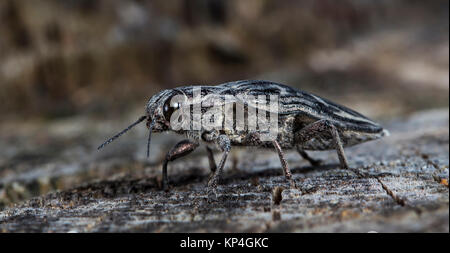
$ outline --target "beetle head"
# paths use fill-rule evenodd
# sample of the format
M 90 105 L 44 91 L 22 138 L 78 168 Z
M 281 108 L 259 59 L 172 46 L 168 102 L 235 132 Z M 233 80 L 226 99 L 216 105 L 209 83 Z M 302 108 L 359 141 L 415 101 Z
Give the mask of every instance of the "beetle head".
M 179 101 L 183 94 L 180 90 L 173 89 L 161 91 L 150 98 L 146 106 L 147 126 L 151 132 L 162 132 L 170 130 L 170 120 L 173 112 L 178 109 L 180 105 Z
M 175 97 L 174 96 L 182 94 L 179 90 L 174 89 L 172 90 L 165 90 L 158 93 L 151 97 L 148 102 L 146 106 L 146 115 L 142 116 L 136 121 L 132 124 L 117 134 L 106 141 L 97 148 L 100 149 L 119 137 L 138 124 L 145 120 L 146 120 L 146 124 L 149 131 L 149 135 L 147 145 L 147 158 L 149 155 L 149 149 L 151 140 L 151 136 L 152 132 L 161 132 L 166 131 L 170 129 L 170 118 L 173 112 L 179 107 L 179 103 L 176 102 L 176 99 L 171 99 Z

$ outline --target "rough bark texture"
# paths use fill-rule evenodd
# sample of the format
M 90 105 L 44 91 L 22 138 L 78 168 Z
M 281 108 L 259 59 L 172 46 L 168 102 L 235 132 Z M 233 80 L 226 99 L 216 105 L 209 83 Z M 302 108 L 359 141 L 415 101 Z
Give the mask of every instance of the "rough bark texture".
M 9 232 L 199 232 L 429 232 L 449 232 L 449 150 L 448 109 L 416 113 L 410 117 L 385 124 L 392 134 L 384 139 L 345 149 L 351 168 L 357 168 L 359 176 L 352 171 L 339 169 L 336 152 L 310 152 L 311 157 L 323 159 L 323 166 L 312 167 L 295 152 L 288 152 L 286 156 L 300 190 L 288 189 L 288 183 L 284 178 L 276 152 L 245 149 L 234 151 L 227 162 L 223 183 L 219 188 L 217 201 L 208 201 L 206 187 L 209 169 L 207 156 L 203 148 L 189 156 L 169 164 L 170 193 L 161 191 L 161 158 L 168 149 L 169 138 L 161 137 L 152 144 L 151 162 L 145 162 L 144 153 L 145 131 L 129 135 L 102 153 L 92 152 L 92 140 L 86 140 L 87 144 L 64 150 L 54 147 L 54 155 L 27 158 L 28 164 L 15 165 L 13 157 L 3 158 L 3 168 L 0 172 L 0 199 L 4 206 L 0 214 L 0 231 Z M 38 142 L 29 144 L 31 148 L 40 146 Z M 29 199 L 17 204 L 12 204 L 19 199 Z M 23 159 L 26 153 L 14 155 Z M 47 137 L 40 142 L 51 142 Z M 67 123 L 61 123 L 67 132 Z M 62 188 L 66 190 L 53 191 Z

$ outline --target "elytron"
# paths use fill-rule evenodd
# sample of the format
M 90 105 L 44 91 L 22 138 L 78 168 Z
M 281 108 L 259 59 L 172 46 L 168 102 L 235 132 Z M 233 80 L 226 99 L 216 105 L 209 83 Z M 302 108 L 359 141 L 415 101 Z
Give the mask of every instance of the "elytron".
M 250 146 L 273 149 L 277 151 L 286 178 L 292 188 L 296 188 L 296 184 L 293 179 L 283 151 L 294 149 L 314 166 L 320 163 L 316 160 L 312 159 L 305 150 L 336 150 L 342 169 L 349 169 L 344 148 L 386 136 L 389 132 L 373 121 L 359 113 L 346 107 L 316 95 L 281 84 L 268 81 L 256 80 L 243 80 L 212 86 L 187 86 L 164 90 L 152 96 L 145 107 L 146 114 L 125 129 L 108 140 L 97 148 L 101 149 L 136 125 L 145 120 L 149 133 L 147 145 L 147 157 L 150 151 L 151 133 L 171 131 L 188 137 L 169 150 L 164 160 L 162 168 L 163 178 L 163 189 L 168 190 L 167 166 L 169 162 L 186 155 L 190 153 L 202 144 L 206 146 L 212 176 L 208 183 L 209 190 L 215 190 L 219 183 L 228 154 L 233 146 Z M 249 119 L 256 110 L 262 110 L 269 115 L 276 113 L 277 119 L 277 134 L 272 140 L 266 140 L 262 138 L 262 131 L 247 127 L 243 129 L 207 129 L 202 126 L 195 130 L 187 128 L 175 129 L 171 128 L 171 116 L 180 109 L 180 103 L 173 103 L 173 97 L 181 95 L 186 97 L 191 101 L 188 108 L 201 107 L 201 114 L 206 114 L 208 107 L 202 106 L 211 94 L 220 98 L 231 97 L 236 98 L 232 102 L 236 104 L 232 112 L 236 112 L 237 104 L 243 105 L 245 121 Z M 272 107 L 254 108 L 258 103 L 252 100 L 260 96 L 277 96 L 278 103 L 276 112 L 271 111 Z M 214 160 L 213 149 L 219 149 L 223 154 L 217 167 Z M 194 92 L 195 88 L 201 88 L 201 99 L 196 98 Z M 209 102 L 207 106 L 215 106 Z

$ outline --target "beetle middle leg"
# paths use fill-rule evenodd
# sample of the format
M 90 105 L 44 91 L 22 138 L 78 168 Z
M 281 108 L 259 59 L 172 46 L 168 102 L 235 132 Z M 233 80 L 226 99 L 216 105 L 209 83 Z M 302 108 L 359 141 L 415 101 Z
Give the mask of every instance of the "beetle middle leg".
M 275 139 L 273 142 L 273 145 L 276 149 L 283 168 L 284 174 L 287 180 L 289 181 L 291 189 L 292 188 L 297 188 L 295 182 L 292 177 L 292 175 L 288 166 L 287 162 L 284 157 L 284 153 L 281 148 L 279 144 Z
M 215 171 L 216 171 L 217 167 L 215 162 L 213 152 L 211 148 L 207 146 L 206 147 L 207 152 L 210 168 L 211 171 L 213 175 Z
M 223 154 L 220 162 L 218 167 L 215 171 L 211 179 L 210 181 L 209 179 L 208 186 L 209 190 L 213 190 L 216 189 L 220 179 L 221 179 L 223 173 L 223 169 L 228 155 L 231 149 L 231 144 L 229 138 L 225 135 L 220 135 L 216 140 L 217 145 L 218 145 L 223 152 Z
M 348 162 L 344 152 L 342 142 L 337 129 L 330 121 L 326 120 L 320 120 L 306 126 L 300 130 L 295 133 L 295 141 L 298 143 L 303 143 L 308 141 L 317 136 L 323 135 L 325 134 L 329 135 L 331 134 L 334 144 L 336 150 L 339 158 L 341 167 L 344 169 L 349 169 Z
M 320 165 L 322 161 L 318 159 L 314 159 L 310 157 L 307 153 L 298 146 L 297 145 L 297 150 L 299 154 L 313 166 L 318 166 Z
M 183 140 L 176 144 L 173 148 L 169 150 L 165 158 L 162 169 L 163 179 L 162 184 L 163 190 L 167 190 L 168 188 L 167 166 L 169 161 L 173 161 L 176 159 L 187 155 L 197 148 L 200 144 L 197 142 L 192 140 L 186 139 L 187 140 Z

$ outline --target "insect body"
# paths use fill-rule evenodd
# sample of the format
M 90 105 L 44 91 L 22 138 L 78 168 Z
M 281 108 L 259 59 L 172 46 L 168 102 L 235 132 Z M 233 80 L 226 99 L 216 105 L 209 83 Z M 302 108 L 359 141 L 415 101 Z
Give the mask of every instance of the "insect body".
M 383 137 L 389 134 L 381 126 L 364 116 L 352 110 L 315 95 L 273 82 L 245 80 L 226 83 L 215 86 L 186 86 L 161 91 L 150 98 L 146 106 L 146 114 L 131 125 L 98 147 L 100 149 L 142 121 L 146 120 L 149 131 L 149 137 L 147 147 L 147 157 L 149 153 L 149 148 L 152 132 L 172 131 L 189 137 L 174 146 L 167 154 L 163 163 L 163 188 L 167 189 L 168 184 L 167 171 L 167 166 L 169 162 L 188 154 L 197 148 L 201 143 L 206 145 L 211 170 L 213 175 L 208 183 L 209 189 L 215 189 L 221 177 L 226 160 L 232 146 L 252 146 L 275 149 L 278 153 L 285 176 L 293 188 L 297 187 L 285 159 L 283 150 L 290 149 L 296 149 L 300 155 L 314 165 L 320 163 L 309 157 L 305 150 L 325 150 L 336 149 L 342 168 L 348 169 L 348 163 L 343 148 Z M 267 131 L 258 124 L 253 124 L 255 112 L 263 122 L 276 123 L 276 131 L 271 140 L 262 137 Z M 215 163 L 212 150 L 214 146 L 218 147 L 224 153 L 217 167 Z M 267 106 L 266 102 L 256 98 L 276 97 L 276 106 Z M 241 115 L 245 125 L 239 129 L 238 108 L 243 109 Z M 210 123 L 211 117 L 216 124 L 213 128 L 198 123 Z M 181 123 L 187 122 L 183 128 L 173 128 Z M 208 112 L 212 108 L 222 108 L 214 113 Z M 184 100 L 175 100 L 181 96 Z M 229 127 L 224 127 L 228 121 Z M 223 109 L 228 105 L 228 110 Z M 184 113 L 180 113 L 184 107 Z

